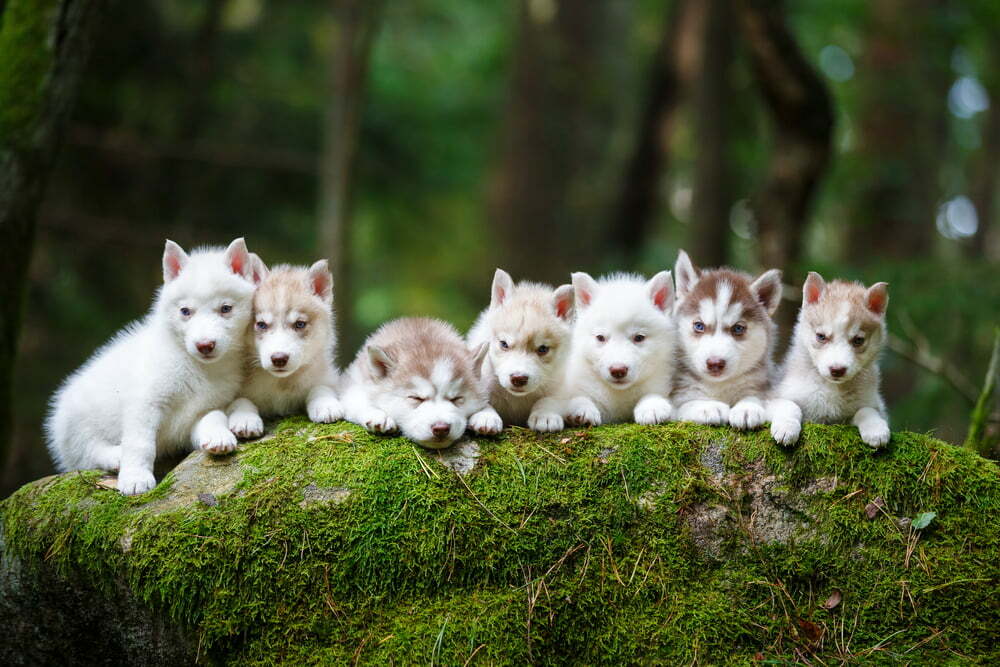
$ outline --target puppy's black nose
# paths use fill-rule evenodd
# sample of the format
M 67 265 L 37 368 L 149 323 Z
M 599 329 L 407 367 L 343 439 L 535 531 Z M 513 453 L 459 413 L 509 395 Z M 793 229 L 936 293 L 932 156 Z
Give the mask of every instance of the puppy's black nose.
M 831 377 L 838 378 L 843 378 L 846 374 L 847 368 L 843 366 L 831 366 L 829 369 Z
M 726 360 L 719 358 L 709 358 L 706 362 L 706 366 L 709 373 L 715 375 L 721 374 L 724 370 L 726 366 Z
M 216 345 L 215 341 L 200 341 L 196 343 L 197 350 L 203 355 L 207 356 L 211 354 L 214 350 Z
M 612 366 L 608 369 L 613 378 L 618 379 L 624 379 L 628 375 L 629 369 L 627 366 L 621 365 L 616 366 Z
M 274 366 L 278 368 L 282 368 L 286 366 L 289 359 L 289 355 L 284 353 L 276 353 L 271 355 L 271 361 Z
M 444 439 L 449 435 L 451 428 L 449 423 L 445 422 L 436 422 L 431 425 L 431 430 L 435 438 L 440 439 Z
M 524 387 L 528 383 L 529 377 L 528 375 L 520 374 L 512 374 L 510 377 L 510 381 L 513 386 L 518 387 Z

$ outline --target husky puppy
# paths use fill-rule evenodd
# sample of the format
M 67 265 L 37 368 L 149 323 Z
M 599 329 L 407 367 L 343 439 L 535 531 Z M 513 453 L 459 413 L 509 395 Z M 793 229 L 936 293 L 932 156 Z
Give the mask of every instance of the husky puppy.
M 400 430 L 404 436 L 425 447 L 438 449 L 448 447 L 465 432 L 470 417 L 486 407 L 487 402 L 479 373 L 486 351 L 485 346 L 471 354 L 455 328 L 439 320 L 427 318 L 400 318 L 383 325 L 369 337 L 345 373 L 345 386 L 342 398 L 346 418 L 374 433 L 388 433 Z
M 227 409 L 230 430 L 239 437 L 259 437 L 264 431 L 260 414 L 281 416 L 304 410 L 313 422 L 331 422 L 341 418 L 343 412 L 334 390 L 338 379 L 333 363 L 336 338 L 333 308 L 332 276 L 325 258 L 308 267 L 282 265 L 270 270 L 254 255 L 255 274 L 262 277 L 253 299 L 253 322 L 249 330 L 252 338 L 248 351 L 244 385 L 240 396 Z
M 729 424 L 742 430 L 760 427 L 767 419 L 765 404 L 773 371 L 772 351 L 775 327 L 771 317 L 779 305 L 781 296 L 781 271 L 772 268 L 754 280 L 750 275 L 728 269 L 700 270 L 694 266 L 686 252 L 680 250 L 675 268 L 677 287 L 677 325 L 680 332 L 681 350 L 674 398 L 680 420 L 706 424 Z
M 493 281 L 490 307 L 482 312 L 467 336 L 469 350 L 476 350 L 484 344 L 489 348 L 482 375 L 490 405 L 470 418 L 470 428 L 480 433 L 498 433 L 504 423 L 526 426 L 532 408 L 538 400 L 553 393 L 563 376 L 563 372 L 569 353 L 572 326 L 574 291 L 572 285 L 563 285 L 553 290 L 550 286 L 527 282 L 514 284 L 509 274 L 497 268 Z
M 596 281 L 586 273 L 572 273 L 572 282 L 575 293 L 576 320 L 563 385 L 558 395 L 538 401 L 529 419 L 529 427 L 541 431 L 560 430 L 567 423 L 577 425 L 598 425 L 611 422 L 634 421 L 640 424 L 655 424 L 670 420 L 673 410 L 669 397 L 674 365 L 675 331 L 672 315 L 674 292 L 670 271 L 663 271 L 647 281 L 636 275 L 616 274 Z
M 804 284 L 802 305 L 780 381 L 774 392 L 770 407 L 772 419 L 771 434 L 778 443 L 788 445 L 798 440 L 802 420 L 821 423 L 851 422 L 858 427 L 862 440 L 875 449 L 889 442 L 891 436 L 884 402 L 879 392 L 880 375 L 877 360 L 887 338 L 885 317 L 888 301 L 888 285 L 882 281 L 866 288 L 861 284 L 836 281 L 826 283 L 818 273 L 810 272 Z
M 195 446 L 213 453 L 224 453 L 236 447 L 236 439 L 228 428 L 224 409 L 235 397 L 241 381 L 245 333 L 252 316 L 253 285 L 251 259 L 242 237 L 232 242 L 227 249 L 199 249 L 188 255 L 178 244 L 167 240 L 163 258 L 164 282 L 147 317 L 123 329 L 67 380 L 53 397 L 45 427 L 49 449 L 59 471 L 96 468 L 118 471 L 118 490 L 127 495 L 142 493 L 154 487 L 153 464 L 158 455 Z

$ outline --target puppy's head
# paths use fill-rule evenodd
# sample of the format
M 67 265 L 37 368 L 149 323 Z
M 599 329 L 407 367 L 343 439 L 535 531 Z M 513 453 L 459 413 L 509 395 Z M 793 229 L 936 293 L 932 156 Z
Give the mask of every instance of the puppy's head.
M 771 318 L 781 301 L 781 272 L 773 268 L 755 279 L 744 274 L 724 269 L 701 271 L 694 267 L 684 250 L 679 253 L 676 268 L 678 300 L 677 319 L 682 348 L 689 367 L 701 378 L 709 382 L 721 382 L 741 375 L 765 362 L 769 353 L 773 326 Z
M 264 277 L 254 296 L 254 336 L 257 361 L 261 367 L 276 377 L 287 377 L 293 374 L 308 360 L 322 356 L 333 347 L 332 310 L 332 277 L 326 260 L 320 260 L 308 268 L 302 267 L 280 266 L 269 272 L 261 263 L 259 270 Z
M 243 335 L 252 315 L 252 297 L 255 288 L 253 262 L 243 239 L 239 237 L 224 250 L 214 249 L 200 249 L 188 254 L 177 244 L 167 240 L 163 256 L 164 283 L 157 300 L 157 310 L 167 323 L 175 338 L 189 354 L 201 363 L 210 364 L 222 358 L 233 348 L 241 346 Z
M 616 275 L 596 281 L 586 273 L 574 273 L 572 277 L 577 315 L 573 341 L 574 348 L 578 347 L 592 372 L 613 388 L 624 389 L 653 373 L 663 371 L 662 367 L 673 352 L 673 336 L 672 311 L 674 295 L 670 271 L 662 271 L 647 282 L 638 276 Z
M 818 273 L 810 272 L 803 286 L 803 301 L 796 333 L 800 343 L 807 349 L 819 375 L 829 382 L 836 384 L 848 381 L 876 359 L 886 340 L 885 315 L 888 303 L 888 283 L 880 282 L 866 288 L 863 284 L 838 281 L 826 283 Z

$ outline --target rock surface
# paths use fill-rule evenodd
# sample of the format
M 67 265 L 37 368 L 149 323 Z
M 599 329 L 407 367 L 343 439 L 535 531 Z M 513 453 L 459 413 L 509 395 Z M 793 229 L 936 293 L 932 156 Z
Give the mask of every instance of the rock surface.
M 999 661 L 1000 581 L 1000 476 L 996 464 L 926 436 L 899 433 L 886 451 L 873 454 L 850 428 L 809 426 L 796 449 L 780 450 L 762 433 L 743 435 L 718 427 L 621 425 L 541 436 L 516 428 L 495 439 L 467 440 L 444 452 L 423 451 L 403 439 L 371 437 L 353 426 L 288 420 L 267 440 L 246 444 L 232 457 L 191 454 L 146 496 L 124 499 L 98 471 L 39 479 L 0 504 L 0 664 L 370 663 L 520 664 L 527 663 L 741 663 L 765 659 L 793 663 Z M 914 530 L 912 519 L 925 511 L 937 513 L 926 529 Z

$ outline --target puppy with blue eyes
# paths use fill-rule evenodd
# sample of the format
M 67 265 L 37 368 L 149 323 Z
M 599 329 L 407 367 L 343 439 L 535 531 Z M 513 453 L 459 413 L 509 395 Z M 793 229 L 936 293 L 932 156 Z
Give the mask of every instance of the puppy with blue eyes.
M 698 270 L 685 252 L 681 249 L 676 264 L 677 295 L 676 316 L 680 340 L 679 366 L 673 396 L 680 420 L 706 424 L 728 424 L 741 429 L 755 429 L 767 421 L 766 401 L 773 372 L 772 352 L 775 329 L 772 317 L 781 299 L 781 272 L 773 268 L 755 279 L 747 274 L 728 269 Z

